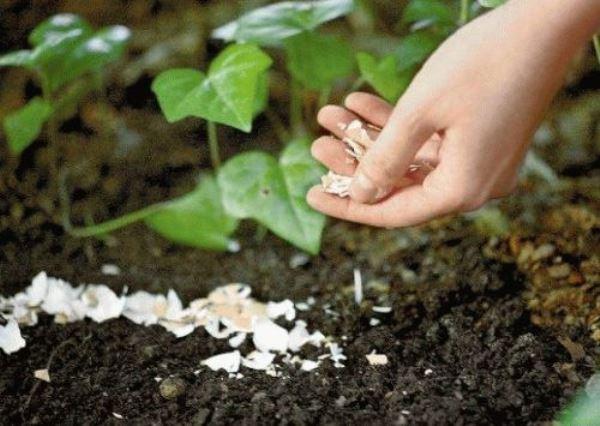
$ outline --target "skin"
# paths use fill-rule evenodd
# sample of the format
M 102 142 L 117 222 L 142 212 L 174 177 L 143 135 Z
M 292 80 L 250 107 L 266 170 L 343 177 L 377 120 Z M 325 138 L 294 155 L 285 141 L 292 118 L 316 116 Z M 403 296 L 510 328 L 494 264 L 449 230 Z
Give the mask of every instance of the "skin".
M 441 216 L 478 209 L 489 200 L 509 195 L 516 186 L 518 172 L 532 137 L 551 101 L 561 86 L 571 60 L 600 27 L 600 0 L 511 0 L 504 5 L 470 22 L 448 38 L 428 60 L 395 106 L 367 93 L 353 93 L 346 98 L 344 106 L 327 105 L 318 114 L 318 122 L 334 135 L 318 138 L 312 145 L 313 156 L 336 173 L 354 176 L 348 199 L 325 193 L 319 185 L 308 191 L 307 201 L 314 208 L 328 215 L 355 222 L 384 227 L 400 227 L 420 224 Z M 338 125 L 357 118 L 383 128 L 372 147 L 357 166 L 347 160 Z M 406 174 L 409 164 L 425 160 L 436 168 L 430 173 Z

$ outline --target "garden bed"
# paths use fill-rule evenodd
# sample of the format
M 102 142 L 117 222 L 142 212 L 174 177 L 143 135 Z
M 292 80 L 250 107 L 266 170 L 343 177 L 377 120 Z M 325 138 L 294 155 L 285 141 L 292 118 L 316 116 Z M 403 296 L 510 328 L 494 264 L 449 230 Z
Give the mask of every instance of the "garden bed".
M 579 158 L 557 165 L 563 181 L 558 188 L 528 181 L 514 198 L 499 205 L 498 216 L 439 220 L 427 226 L 400 230 L 377 230 L 330 220 L 319 256 L 308 256 L 254 224 L 244 222 L 236 235 L 242 248 L 238 253 L 217 253 L 174 245 L 139 224 L 100 239 L 78 239 L 65 233 L 53 199 L 54 189 L 49 179 L 47 141 L 43 139 L 25 153 L 19 163 L 0 156 L 0 295 L 8 296 L 24 289 L 40 270 L 74 283 L 108 284 L 118 294 L 125 288 L 165 294 L 172 287 L 186 303 L 206 295 L 215 287 L 238 281 L 250 285 L 255 299 L 304 301 L 313 296 L 316 304 L 297 315 L 315 329 L 340 341 L 347 358 L 344 369 L 327 362 L 309 372 L 285 365 L 279 378 L 241 367 L 241 379 L 201 366 L 202 359 L 231 350 L 226 340 L 215 340 L 201 328 L 179 340 L 159 326 L 144 327 L 120 318 L 99 324 L 87 320 L 61 326 L 42 314 L 39 325 L 21 328 L 28 346 L 11 356 L 0 353 L 0 424 L 81 424 L 118 422 L 180 424 L 353 424 L 361 421 L 376 424 L 517 424 L 550 422 L 592 375 L 600 355 L 600 300 L 598 256 L 598 176 L 593 164 Z M 210 162 L 202 125 L 190 120 L 167 126 L 150 89 L 151 76 L 144 74 L 129 82 L 116 77 L 107 87 L 108 111 L 104 101 L 89 100 L 76 116 L 58 130 L 69 172 L 68 189 L 72 194 L 71 217 L 77 222 L 106 220 L 185 193 L 195 186 L 195 178 Z M 251 136 L 221 128 L 222 155 L 226 158 L 239 151 L 258 148 L 277 153 L 279 146 L 270 121 L 260 117 Z M 182 379 L 178 397 L 168 399 L 161 395 L 160 383 L 170 377 Z M 1 73 L 3 87 L 29 87 L 16 72 Z M 354 270 L 361 273 L 365 300 L 355 303 Z M 587 86 L 573 84 L 576 105 L 588 104 Z M 365 357 L 372 352 L 388 355 L 387 365 L 371 366 Z M 49 369 L 50 383 L 34 379 L 34 370 Z M 21 93 L 3 90 L 0 99 L 9 104 Z M 102 274 L 102 265 L 117 265 L 120 274 Z M 569 109 L 569 104 L 556 103 L 553 115 Z M 374 312 L 372 306 L 391 306 L 391 313 Z M 496 228 L 507 217 L 509 233 Z M 111 124 L 108 136 L 103 130 L 107 121 Z M 240 348 L 249 351 L 249 341 Z

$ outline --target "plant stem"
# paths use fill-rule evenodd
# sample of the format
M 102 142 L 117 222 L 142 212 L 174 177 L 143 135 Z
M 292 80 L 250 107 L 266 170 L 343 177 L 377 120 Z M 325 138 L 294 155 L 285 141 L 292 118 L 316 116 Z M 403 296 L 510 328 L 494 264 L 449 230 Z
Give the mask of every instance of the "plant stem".
M 290 79 L 290 126 L 292 133 L 296 136 L 302 133 L 302 105 L 301 88 L 299 83 L 296 78 L 292 77 Z
M 593 42 L 596 55 L 597 59 L 600 65 L 600 34 L 596 34 L 593 38 Z
M 281 143 L 285 145 L 290 139 L 290 136 L 278 113 L 271 108 L 272 107 L 267 107 L 264 112 L 265 115 L 270 124 Z
M 63 224 L 68 233 L 73 236 L 83 238 L 104 235 L 126 226 L 144 219 L 150 215 L 158 211 L 164 206 L 161 202 L 144 208 L 125 215 L 118 218 L 94 225 L 83 227 L 73 227 L 68 218 L 64 221 L 68 222 Z
M 469 20 L 469 13 L 470 1 L 468 0 L 461 0 L 460 11 L 459 25 L 462 26 L 466 24 Z
M 351 92 L 358 90 L 365 82 L 364 78 L 362 77 L 360 77 L 355 80 L 350 89 Z
M 64 168 L 61 172 L 58 183 L 59 195 L 62 211 L 62 223 L 63 227 L 67 233 L 75 237 L 81 238 L 92 237 L 102 237 L 111 232 L 123 227 L 144 219 L 150 215 L 161 210 L 168 202 L 157 203 L 117 218 L 100 223 L 81 227 L 74 227 L 70 219 L 70 194 L 67 187 L 67 172 Z M 86 221 L 87 224 L 92 221 Z
M 58 124 L 54 113 L 53 111 L 48 119 L 46 127 L 47 131 L 48 146 L 47 147 L 49 172 L 50 176 L 50 188 L 54 189 L 59 199 L 59 210 L 63 210 L 60 201 L 60 190 L 59 179 L 60 169 L 59 165 L 60 159 L 60 151 L 58 133 Z M 43 99 L 49 104 L 53 106 L 54 105 L 53 98 L 48 79 L 41 75 L 40 82 L 41 80 L 42 95 Z
M 221 165 L 218 142 L 216 123 L 208 120 L 207 125 L 208 138 L 210 153 L 211 163 L 215 171 L 219 169 Z

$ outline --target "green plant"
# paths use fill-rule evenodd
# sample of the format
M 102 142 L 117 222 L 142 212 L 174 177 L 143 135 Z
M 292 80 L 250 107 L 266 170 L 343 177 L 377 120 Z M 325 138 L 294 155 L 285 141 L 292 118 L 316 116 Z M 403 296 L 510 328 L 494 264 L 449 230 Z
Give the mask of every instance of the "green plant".
M 174 122 L 189 117 L 197 117 L 207 120 L 207 135 L 213 168 L 217 171 L 221 164 L 218 145 L 216 123 L 224 124 L 247 132 L 251 131 L 253 117 L 265 105 L 266 71 L 273 61 L 256 46 L 251 44 L 228 45 L 212 62 L 206 74 L 196 69 L 172 69 L 159 74 L 153 82 L 152 87 L 167 121 Z M 215 178 L 208 174 L 201 177 L 195 191 L 171 201 L 156 204 L 107 222 L 83 228 L 71 228 L 70 233 L 80 237 L 86 237 L 102 235 L 142 220 L 149 227 L 170 240 L 192 246 L 216 250 L 233 250 L 236 244 L 230 237 L 236 229 L 238 221 L 224 210 L 220 191 Z
M 169 122 L 174 122 L 190 116 L 206 119 L 213 167 L 218 168 L 220 164 L 215 123 L 222 123 L 247 132 L 251 131 L 253 118 L 264 103 L 259 95 L 259 88 L 263 93 L 266 86 L 264 81 L 265 71 L 270 67 L 272 60 L 256 46 L 251 44 L 239 44 L 229 46 L 214 59 L 210 66 L 207 74 L 191 69 L 174 69 L 163 72 L 153 81 L 152 88 L 159 101 L 162 110 Z
M 571 404 L 560 413 L 555 423 L 561 426 L 584 426 L 600 424 L 600 394 L 598 393 L 598 389 L 592 389 L 588 394 L 587 389 L 580 391 L 577 397 L 573 400 Z
M 324 170 L 310 155 L 310 141 L 306 139 L 297 139 L 287 145 L 278 159 L 267 153 L 254 151 L 239 154 L 228 161 L 219 172 L 218 179 L 222 192 L 225 208 L 229 214 L 241 219 L 248 218 L 254 219 L 281 237 L 307 252 L 314 254 L 319 252 L 322 230 L 325 223 L 325 217 L 310 208 L 305 201 L 306 190 L 319 179 Z
M 318 0 L 310 1 L 282 2 L 256 9 L 217 29 L 212 33 L 213 37 L 238 43 L 252 42 L 264 47 L 283 48 L 286 54 L 287 69 L 290 74 L 290 126 L 293 134 L 300 135 L 304 133 L 302 105 L 304 96 L 304 90 L 311 90 L 319 92 L 319 105 L 327 102 L 332 86 L 336 80 L 349 76 L 355 67 L 351 49 L 347 42 L 337 37 L 318 34 L 314 30 L 323 23 L 348 14 L 353 11 L 355 6 L 353 0 Z
M 137 221 L 143 221 L 150 227 L 171 240 L 194 246 L 220 250 L 231 248 L 238 220 L 253 219 L 277 235 L 309 253 L 318 253 L 325 218 L 309 208 L 304 199 L 306 191 L 324 171 L 310 156 L 308 138 L 300 136 L 304 133 L 303 119 L 309 92 L 318 93 L 318 105 L 326 103 L 335 84 L 351 76 L 357 64 L 360 76 L 354 87 L 367 83 L 388 101 L 395 102 L 408 85 L 422 63 L 452 31 L 469 19 L 472 2 L 464 1 L 453 5 L 437 0 L 413 0 L 406 7 L 400 24 L 408 33 L 380 59 L 367 52 L 353 53 L 349 44 L 340 38 L 315 31 L 319 25 L 351 12 L 354 8 L 353 0 L 321 0 L 278 3 L 254 10 L 215 30 L 213 36 L 231 43 L 211 63 L 206 73 L 192 69 L 174 69 L 163 72 L 155 78 L 152 87 L 167 121 L 174 122 L 190 116 L 205 119 L 212 164 L 217 176 L 205 175 L 192 193 L 166 203 L 160 203 L 111 221 L 85 228 L 71 230 L 75 235 L 88 236 L 103 234 Z M 279 134 L 295 134 L 296 138 L 281 137 L 286 145 L 278 158 L 268 153 L 255 151 L 238 154 L 221 166 L 216 124 L 222 124 L 247 132 L 251 131 L 254 117 L 268 107 L 268 69 L 272 64 L 270 57 L 257 46 L 283 51 L 290 84 L 290 132 L 284 129 Z M 277 116 L 273 123 L 280 124 Z
M 44 125 L 48 124 L 48 138 L 51 145 L 56 146 L 56 129 L 63 112 L 79 100 L 83 89 L 79 86 L 74 86 L 80 78 L 91 75 L 97 78 L 103 71 L 106 65 L 120 58 L 124 51 L 130 32 L 125 26 L 109 26 L 96 31 L 81 17 L 70 14 L 60 14 L 52 17 L 38 25 L 30 34 L 28 39 L 33 49 L 12 52 L 0 57 L 0 66 L 15 66 L 22 67 L 32 72 L 40 87 L 42 96 L 31 99 L 26 105 L 10 114 L 4 120 L 4 128 L 10 150 L 18 155 L 31 144 L 40 134 Z

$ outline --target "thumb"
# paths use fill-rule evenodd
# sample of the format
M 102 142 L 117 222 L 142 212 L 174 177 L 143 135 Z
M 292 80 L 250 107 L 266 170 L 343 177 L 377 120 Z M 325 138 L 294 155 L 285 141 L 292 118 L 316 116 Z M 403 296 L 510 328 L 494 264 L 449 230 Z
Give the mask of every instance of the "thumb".
M 417 108 L 409 112 L 399 103 L 390 117 L 375 143 L 362 158 L 350 187 L 350 196 L 355 202 L 371 204 L 383 199 L 399 186 L 418 150 L 436 131 L 435 127 L 425 119 L 423 115 L 416 113 Z

